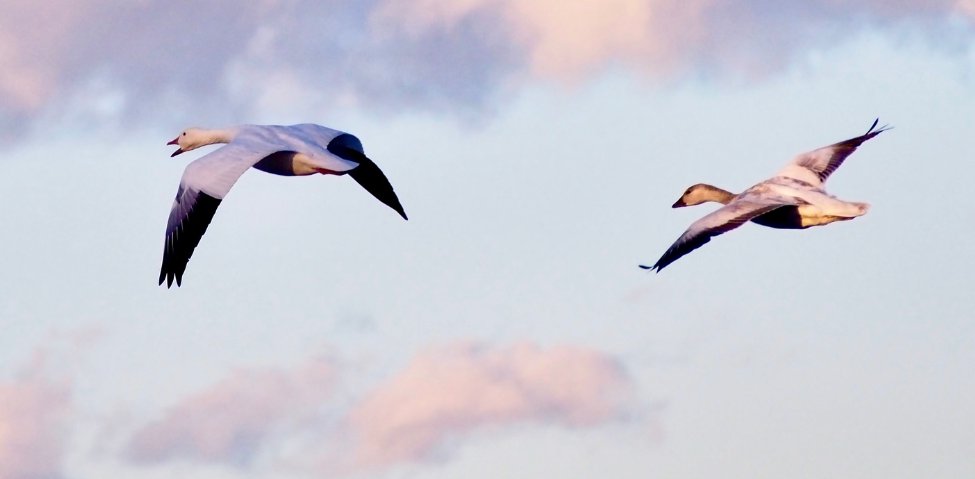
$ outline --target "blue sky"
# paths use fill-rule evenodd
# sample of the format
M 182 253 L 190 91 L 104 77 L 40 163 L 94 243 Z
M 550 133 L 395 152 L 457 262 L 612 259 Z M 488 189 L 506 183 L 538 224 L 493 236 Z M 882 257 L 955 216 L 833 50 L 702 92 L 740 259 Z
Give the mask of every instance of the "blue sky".
M 33 28 L 36 12 L 20 1 L 0 7 L 0 92 L 2 220 L 0 298 L 0 479 L 153 477 L 288 478 L 321 477 L 966 477 L 975 473 L 975 340 L 967 202 L 975 86 L 971 2 L 859 2 L 853 11 L 831 2 L 744 2 L 615 0 L 604 4 L 482 0 L 463 2 L 386 0 L 373 2 L 257 2 L 252 9 L 151 2 L 119 10 L 104 2 L 50 2 L 48 36 Z M 391 180 L 411 219 L 405 223 L 346 177 L 281 178 L 250 171 L 231 191 L 190 263 L 182 289 L 156 287 L 165 220 L 188 154 L 171 160 L 166 142 L 188 125 L 315 122 L 354 133 Z M 867 216 L 807 231 L 777 231 L 750 224 L 716 239 L 655 276 L 635 267 L 657 258 L 707 207 L 670 209 L 685 187 L 703 180 L 737 192 L 772 174 L 795 154 L 861 134 L 876 117 L 895 128 L 864 144 L 830 179 L 828 190 L 842 199 L 872 203 Z M 94 18 L 108 18 L 102 32 L 86 28 Z

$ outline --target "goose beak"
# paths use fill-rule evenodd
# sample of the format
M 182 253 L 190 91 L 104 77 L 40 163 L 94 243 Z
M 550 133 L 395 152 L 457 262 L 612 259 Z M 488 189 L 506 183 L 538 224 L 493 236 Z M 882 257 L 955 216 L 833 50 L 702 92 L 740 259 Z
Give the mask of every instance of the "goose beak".
M 679 198 L 672 206 L 672 208 L 678 208 L 688 206 L 686 205 L 688 204 L 684 203 L 683 198 Z
M 184 152 L 185 151 L 180 148 L 179 147 L 176 151 L 171 154 L 171 157 L 174 157 Z M 176 138 L 168 142 L 167 145 L 178 145 L 178 143 L 179 137 Z

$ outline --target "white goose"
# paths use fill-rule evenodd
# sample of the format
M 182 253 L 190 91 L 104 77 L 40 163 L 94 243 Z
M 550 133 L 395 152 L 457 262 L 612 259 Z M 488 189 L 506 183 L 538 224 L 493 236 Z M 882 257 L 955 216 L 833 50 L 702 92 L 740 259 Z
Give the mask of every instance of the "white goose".
M 652 266 L 640 265 L 643 269 L 660 271 L 674 261 L 709 242 L 711 238 L 736 228 L 749 221 L 769 227 L 785 229 L 803 229 L 851 219 L 865 214 L 870 206 L 866 203 L 841 201 L 824 190 L 824 182 L 862 143 L 889 129 L 889 125 L 877 128 L 878 118 L 864 135 L 821 148 L 799 155 L 775 176 L 755 185 L 738 195 L 707 184 L 696 184 L 687 189 L 672 207 L 692 206 L 712 201 L 726 205 L 694 222 Z
M 349 175 L 376 198 L 407 219 L 405 212 L 388 180 L 376 164 L 366 157 L 360 141 L 353 135 L 314 124 L 301 124 L 288 126 L 266 125 L 246 125 L 223 129 L 189 128 L 167 144 L 180 147 L 170 156 L 174 156 L 207 145 L 222 143 L 226 145 L 190 163 L 184 171 L 168 221 L 159 284 L 165 281 L 170 288 L 174 280 L 179 287 L 187 264 L 195 248 L 199 243 L 220 203 L 240 176 L 251 167 L 273 174 L 285 176 L 301 176 L 315 174 Z

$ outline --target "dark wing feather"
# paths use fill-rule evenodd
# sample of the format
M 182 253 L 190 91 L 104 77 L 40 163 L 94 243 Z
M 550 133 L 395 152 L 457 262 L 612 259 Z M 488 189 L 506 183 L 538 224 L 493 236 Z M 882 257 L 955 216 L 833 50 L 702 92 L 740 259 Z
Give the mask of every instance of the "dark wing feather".
M 653 266 L 639 265 L 644 269 L 660 271 L 681 257 L 706 244 L 714 237 L 736 228 L 756 217 L 787 205 L 781 204 L 760 203 L 748 201 L 735 201 L 705 216 L 694 223 L 679 237 L 657 261 Z
M 810 171 L 817 176 L 820 182 L 825 182 L 832 173 L 842 165 L 846 158 L 850 156 L 861 144 L 870 139 L 891 128 L 887 125 L 877 128 L 880 119 L 876 119 L 868 131 L 860 136 L 802 154 L 793 160 L 792 165 L 800 166 Z
M 159 279 L 160 286 L 165 280 L 167 287 L 171 287 L 174 280 L 180 287 L 183 274 L 189 260 L 200 241 L 222 200 L 209 195 L 205 193 L 188 188 L 181 184 L 168 219 L 162 264 Z
M 242 174 L 263 158 L 275 152 L 275 145 L 256 142 L 245 139 L 246 145 L 232 142 L 190 163 L 184 171 L 176 197 L 168 220 L 163 260 L 160 274 L 159 285 L 165 280 L 168 288 L 175 281 L 179 286 L 187 263 L 210 222 L 219 204 Z
M 361 144 L 353 135 L 343 134 L 332 140 L 327 147 L 328 151 L 343 159 L 356 162 L 359 166 L 347 172 L 350 176 L 367 191 L 380 201 L 393 209 L 405 219 L 409 219 L 391 184 L 380 168 L 361 151 Z

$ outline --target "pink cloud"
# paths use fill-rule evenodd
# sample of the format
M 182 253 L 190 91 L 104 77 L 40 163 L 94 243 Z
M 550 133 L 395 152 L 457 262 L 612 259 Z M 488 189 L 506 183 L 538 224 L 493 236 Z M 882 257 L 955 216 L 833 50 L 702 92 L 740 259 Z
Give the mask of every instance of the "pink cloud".
M 269 438 L 282 429 L 306 417 L 314 415 L 315 411 L 331 394 L 335 370 L 329 362 L 317 358 L 291 370 L 270 369 L 260 370 L 241 370 L 172 406 L 161 418 L 139 429 L 131 438 L 126 448 L 127 457 L 140 463 L 154 463 L 174 459 L 181 459 L 246 466 Z
M 427 31 L 442 28 L 452 29 L 471 15 L 487 12 L 497 16 L 507 27 L 511 39 L 525 51 L 531 75 L 563 79 L 585 76 L 618 62 L 634 65 L 643 69 L 670 70 L 685 51 L 684 45 L 696 43 L 703 34 L 704 12 L 716 4 L 717 0 L 582 0 L 575 1 L 543 0 L 528 2 L 513 0 L 470 0 L 459 2 L 448 0 L 422 0 L 419 5 L 411 0 L 386 0 L 376 12 L 376 21 L 384 24 L 400 23 L 409 35 L 421 35 Z
M 70 405 L 68 387 L 45 379 L 40 366 L 35 364 L 17 378 L 4 382 L 0 380 L 0 479 L 51 479 L 61 477 L 62 461 L 64 452 L 65 424 Z
M 524 52 L 530 75 L 559 80 L 580 80 L 614 66 L 632 69 L 653 77 L 668 76 L 699 67 L 709 71 L 728 70 L 749 74 L 757 68 L 772 69 L 788 61 L 789 57 L 807 46 L 827 45 L 857 33 L 866 27 L 915 22 L 923 28 L 937 25 L 952 16 L 975 19 L 973 0 L 869 0 L 858 2 L 827 0 L 770 2 L 762 0 L 578 0 L 574 1 L 542 0 L 527 2 L 516 0 L 382 0 L 372 19 L 386 29 L 395 29 L 415 38 L 436 31 L 457 29 L 467 19 L 477 15 L 488 15 L 497 19 L 510 40 Z
M 674 80 L 698 72 L 749 77 L 772 74 L 813 48 L 830 47 L 869 29 L 896 34 L 906 28 L 925 33 L 936 47 L 949 48 L 946 37 L 971 41 L 975 16 L 975 0 L 812 0 L 808 1 L 728 0 L 361 0 L 258 2 L 159 0 L 120 3 L 106 0 L 48 0 L 41 5 L 24 0 L 0 2 L 0 137 L 18 137 L 17 129 L 46 114 L 52 118 L 68 109 L 83 119 L 86 112 L 103 122 L 112 118 L 162 122 L 177 114 L 211 122 L 230 122 L 291 107 L 317 112 L 339 104 L 380 112 L 445 111 L 468 116 L 489 110 L 500 95 L 528 81 L 581 82 L 612 69 L 640 72 L 645 78 Z
M 957 9 L 961 11 L 963 14 L 972 18 L 975 18 L 975 0 L 957 0 L 955 5 Z
M 63 58 L 59 50 L 68 43 L 72 29 L 78 24 L 77 9 L 67 5 L 56 5 L 63 2 L 46 2 L 43 6 L 24 0 L 9 0 L 0 9 L 0 76 L 0 104 L 17 111 L 38 110 L 49 97 L 53 95 L 56 88 L 58 71 L 67 59 Z
M 440 109 L 479 105 L 497 75 L 489 71 L 471 71 L 464 62 L 473 61 L 499 67 L 500 49 L 483 43 L 490 35 L 484 30 L 471 32 L 471 38 L 454 38 L 454 44 L 429 35 L 422 40 L 379 39 L 367 27 L 368 13 L 375 1 L 269 1 L 240 3 L 229 0 L 204 2 L 152 0 L 120 3 L 106 0 L 52 0 L 39 5 L 23 0 L 0 1 L 0 136 L 16 136 L 16 130 L 34 119 L 64 114 L 67 108 L 73 116 L 97 115 L 106 108 L 125 119 L 160 122 L 177 113 L 211 121 L 241 121 L 241 117 L 258 114 L 270 99 L 287 98 L 292 90 L 304 93 L 291 101 L 314 111 L 349 102 L 372 109 L 395 111 L 409 105 Z M 439 44 L 437 56 L 427 54 Z
M 357 467 L 378 467 L 400 462 L 428 460 L 447 440 L 484 427 L 529 423 L 548 423 L 582 427 L 596 425 L 622 416 L 629 391 L 629 382 L 618 362 L 605 354 L 579 347 L 561 346 L 545 349 L 526 343 L 503 348 L 491 348 L 469 342 L 423 351 L 401 372 L 367 396 L 349 415 L 348 424 L 356 439 L 354 461 Z

